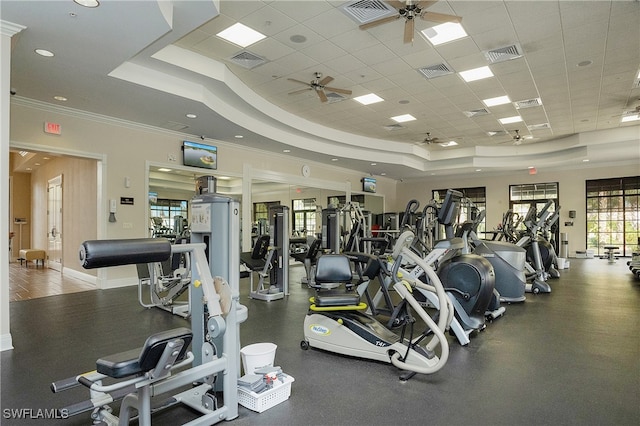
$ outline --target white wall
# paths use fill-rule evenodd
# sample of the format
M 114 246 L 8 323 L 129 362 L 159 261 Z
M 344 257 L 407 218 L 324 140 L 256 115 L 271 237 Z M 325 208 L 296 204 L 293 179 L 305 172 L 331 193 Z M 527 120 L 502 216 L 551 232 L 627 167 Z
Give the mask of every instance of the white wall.
M 147 236 L 148 212 L 148 189 L 146 181 L 148 163 L 173 165 L 167 161 L 169 155 L 180 160 L 182 141 L 190 136 L 78 111 L 14 98 L 12 102 L 11 127 L 11 147 L 81 156 L 86 156 L 99 160 L 102 165 L 97 168 L 104 178 L 98 185 L 98 224 L 97 237 L 101 239 L 138 238 Z M 347 169 L 304 161 L 296 158 L 249 149 L 220 141 L 209 140 L 205 142 L 217 145 L 220 161 L 216 174 L 253 178 L 272 178 L 276 181 L 306 186 L 323 187 L 360 188 L 361 174 Z M 97 283 L 99 288 L 107 288 L 138 283 L 134 265 L 120 267 L 106 268 L 98 273 Z M 383 178 L 378 178 L 378 191 L 384 195 L 387 190 L 390 199 L 394 199 L 395 181 Z M 60 123 L 63 131 L 61 136 L 45 134 L 42 127 L 45 121 Z M 117 200 L 117 223 L 107 222 L 108 202 L 111 198 Z M 303 163 L 311 164 L 312 173 L 310 178 L 301 177 L 300 170 Z M 120 197 L 134 197 L 134 205 L 119 205 Z M 130 179 L 130 187 L 125 187 L 125 176 Z M 251 194 L 242 194 L 250 201 Z
M 586 180 L 633 176 L 640 175 L 640 166 L 623 166 L 594 168 L 585 166 L 579 169 L 575 169 L 558 172 L 547 172 L 538 170 L 538 174 L 530 175 L 525 171 L 520 174 L 514 174 L 494 176 L 482 176 L 482 171 L 467 177 L 432 177 L 427 179 L 398 183 L 397 203 L 395 207 L 396 211 L 403 211 L 407 202 L 413 198 L 417 199 L 421 204 L 429 201 L 433 190 L 438 189 L 476 187 L 485 187 L 487 203 L 486 210 L 486 224 L 487 230 L 493 229 L 502 221 L 502 215 L 509 209 L 509 185 L 534 183 L 559 182 L 559 202 L 561 207 L 560 222 L 560 232 L 568 233 L 570 252 L 586 249 L 586 201 L 585 184 Z M 576 219 L 569 219 L 569 210 L 576 210 Z M 567 227 L 563 223 L 573 220 L 573 226 Z

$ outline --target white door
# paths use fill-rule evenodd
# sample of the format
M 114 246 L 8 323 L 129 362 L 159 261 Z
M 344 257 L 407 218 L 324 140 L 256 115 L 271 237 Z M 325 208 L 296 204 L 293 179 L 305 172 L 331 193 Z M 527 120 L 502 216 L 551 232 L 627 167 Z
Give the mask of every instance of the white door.
M 48 203 L 47 207 L 48 223 L 48 267 L 58 271 L 62 270 L 62 217 L 63 212 L 62 203 L 62 174 L 48 181 Z

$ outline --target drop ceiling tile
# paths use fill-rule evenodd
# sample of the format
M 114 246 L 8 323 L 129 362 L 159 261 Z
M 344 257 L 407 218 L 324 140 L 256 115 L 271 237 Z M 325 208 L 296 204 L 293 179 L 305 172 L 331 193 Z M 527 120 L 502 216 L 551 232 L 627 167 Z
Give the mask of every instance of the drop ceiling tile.
M 458 58 L 476 54 L 480 51 L 474 40 L 469 37 L 463 39 L 454 41 L 437 46 L 436 49 L 445 61 L 450 61 Z M 477 67 L 486 65 L 486 59 L 483 63 L 478 63 Z
M 340 74 L 363 68 L 365 65 L 361 62 L 353 57 L 349 55 L 344 55 L 344 56 L 329 60 L 322 61 L 324 65 L 330 67 Z
M 381 44 L 357 50 L 352 53 L 355 58 L 359 59 L 363 63 L 369 66 L 377 64 L 391 59 L 395 57 L 395 53 L 382 44 Z
M 312 57 L 318 61 L 323 62 L 331 60 L 336 58 L 345 56 L 346 54 L 345 50 L 342 49 L 332 42 L 327 40 L 323 40 L 308 47 L 301 49 L 301 52 Z
M 330 39 L 338 35 L 352 30 L 358 26 L 355 23 L 340 11 L 335 8 L 324 11 L 305 21 L 304 24 L 320 35 L 328 39 Z
M 302 22 L 312 18 L 318 15 L 329 11 L 335 8 L 335 6 L 329 2 L 319 1 L 308 1 L 304 3 L 304 7 L 292 7 L 288 1 L 270 1 L 269 3 L 271 7 L 277 9 L 284 14 L 299 22 Z

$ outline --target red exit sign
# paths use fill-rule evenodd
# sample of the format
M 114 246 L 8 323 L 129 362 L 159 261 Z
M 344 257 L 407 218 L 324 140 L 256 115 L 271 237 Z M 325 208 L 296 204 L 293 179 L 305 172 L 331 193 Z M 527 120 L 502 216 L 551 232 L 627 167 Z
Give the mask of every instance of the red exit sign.
M 44 129 L 45 133 L 53 134 L 57 135 L 61 135 L 61 125 L 57 123 L 48 122 L 44 122 Z

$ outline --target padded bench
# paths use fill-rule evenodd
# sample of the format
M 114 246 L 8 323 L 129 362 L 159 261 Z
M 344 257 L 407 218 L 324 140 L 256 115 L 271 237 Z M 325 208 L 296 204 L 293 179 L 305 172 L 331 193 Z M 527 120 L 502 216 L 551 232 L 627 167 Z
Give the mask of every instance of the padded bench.
M 39 260 L 44 268 L 44 261 L 46 257 L 46 253 L 45 250 L 37 249 L 22 249 L 18 252 L 20 257 L 18 259 L 22 265 L 24 260 L 27 268 L 28 266 L 28 261 L 35 261 L 37 268 Z

